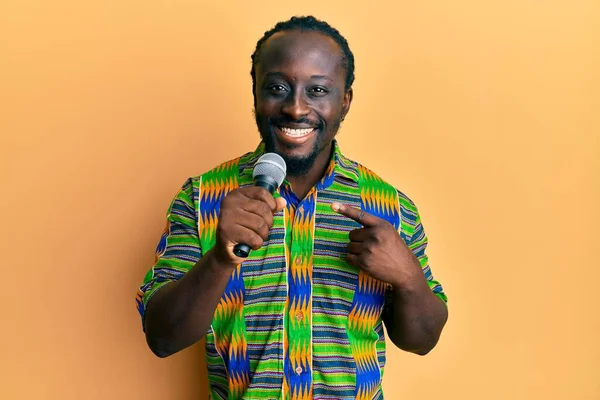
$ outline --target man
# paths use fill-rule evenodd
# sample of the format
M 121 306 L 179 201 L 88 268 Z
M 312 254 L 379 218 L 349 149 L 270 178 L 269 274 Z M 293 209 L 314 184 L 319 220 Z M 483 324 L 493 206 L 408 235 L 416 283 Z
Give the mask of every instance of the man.
M 160 357 L 171 355 L 205 337 L 211 399 L 382 399 L 381 382 L 385 358 L 384 322 L 391 341 L 401 349 L 424 355 L 435 346 L 447 318 L 446 297 L 430 271 L 425 250 L 427 242 L 415 205 L 405 196 L 369 170 L 343 156 L 334 138 L 349 109 L 353 98 L 354 58 L 345 39 L 333 27 L 310 16 L 279 23 L 259 40 L 251 61 L 256 122 L 263 140 L 256 150 L 185 182 L 168 211 L 168 225 L 158 246 L 156 264 L 148 273 L 137 297 L 149 347 Z M 287 164 L 287 178 L 273 197 L 265 189 L 252 186 L 252 165 L 265 152 L 277 152 Z M 247 243 L 253 250 L 247 259 L 238 258 L 231 252 L 237 243 Z

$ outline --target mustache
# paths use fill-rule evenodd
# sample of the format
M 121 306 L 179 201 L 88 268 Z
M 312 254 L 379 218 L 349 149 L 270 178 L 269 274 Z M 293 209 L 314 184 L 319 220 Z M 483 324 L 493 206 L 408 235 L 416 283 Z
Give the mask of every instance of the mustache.
M 269 117 L 267 122 L 271 125 L 283 125 L 287 123 L 290 124 L 300 124 L 309 125 L 318 128 L 322 127 L 323 125 L 321 121 L 314 121 L 306 117 L 303 117 L 297 120 L 289 118 L 279 118 Z

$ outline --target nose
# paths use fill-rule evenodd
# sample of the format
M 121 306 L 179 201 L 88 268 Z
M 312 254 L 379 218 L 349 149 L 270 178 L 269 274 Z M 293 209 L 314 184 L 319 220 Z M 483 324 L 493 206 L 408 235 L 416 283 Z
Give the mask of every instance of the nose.
M 285 100 L 282 106 L 282 113 L 288 116 L 293 120 L 299 120 L 309 114 L 310 110 L 306 101 L 302 93 L 299 93 L 299 91 L 293 91 Z

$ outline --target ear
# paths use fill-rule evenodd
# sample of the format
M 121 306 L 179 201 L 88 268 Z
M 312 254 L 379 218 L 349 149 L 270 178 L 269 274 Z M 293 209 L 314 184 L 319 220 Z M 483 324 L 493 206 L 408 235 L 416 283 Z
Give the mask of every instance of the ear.
M 344 119 L 349 111 L 352 102 L 353 96 L 353 90 L 351 87 L 349 90 L 345 92 L 343 100 L 342 109 L 342 120 Z

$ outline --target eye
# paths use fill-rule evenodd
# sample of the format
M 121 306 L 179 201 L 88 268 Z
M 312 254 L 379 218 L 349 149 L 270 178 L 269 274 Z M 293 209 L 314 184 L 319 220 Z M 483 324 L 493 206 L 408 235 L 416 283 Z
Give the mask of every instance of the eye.
M 318 95 L 322 95 L 320 96 L 327 94 L 329 91 L 325 88 L 320 86 L 316 86 L 311 88 L 310 87 L 309 91 L 311 94 Z
M 286 89 L 283 85 L 277 84 L 273 84 L 268 87 L 268 90 L 278 93 L 279 92 L 285 91 Z

